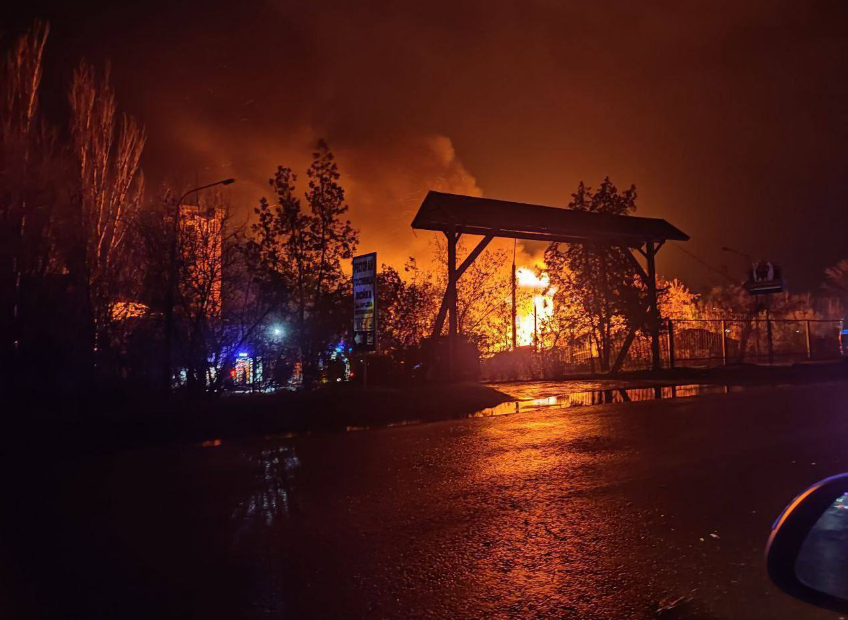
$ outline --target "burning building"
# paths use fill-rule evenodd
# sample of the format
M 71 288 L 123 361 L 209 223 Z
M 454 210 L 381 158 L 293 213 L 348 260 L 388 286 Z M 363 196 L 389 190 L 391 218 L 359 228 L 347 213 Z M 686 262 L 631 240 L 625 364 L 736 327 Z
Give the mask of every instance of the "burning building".
M 209 318 L 221 316 L 222 257 L 222 236 L 224 212 L 221 208 L 185 205 L 180 208 L 179 235 L 178 244 L 181 262 L 184 267 L 180 280 L 181 295 L 192 308 L 192 314 L 199 312 Z

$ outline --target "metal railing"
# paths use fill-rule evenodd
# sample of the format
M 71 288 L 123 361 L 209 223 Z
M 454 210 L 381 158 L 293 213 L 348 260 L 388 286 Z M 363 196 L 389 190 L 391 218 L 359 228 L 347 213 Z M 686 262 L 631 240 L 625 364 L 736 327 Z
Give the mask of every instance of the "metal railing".
M 841 356 L 839 337 L 842 326 L 842 320 L 808 319 L 753 319 L 728 318 L 724 319 L 668 319 L 664 323 L 659 342 L 663 368 L 688 367 L 708 367 L 743 363 L 762 364 L 788 364 L 802 361 L 835 359 Z M 482 361 L 482 376 L 488 380 L 531 379 L 554 379 L 576 374 L 603 372 L 598 350 L 585 337 L 552 349 L 522 350 L 516 353 L 503 353 Z M 641 370 L 651 368 L 651 343 L 648 334 L 640 332 L 632 343 L 622 368 L 626 370 Z M 614 360 L 624 339 L 623 335 L 612 342 L 610 360 Z
M 665 333 L 665 359 L 668 367 L 723 365 L 748 362 L 772 364 L 789 363 L 806 360 L 838 358 L 840 354 L 839 336 L 842 325 L 841 320 L 801 319 L 669 319 Z

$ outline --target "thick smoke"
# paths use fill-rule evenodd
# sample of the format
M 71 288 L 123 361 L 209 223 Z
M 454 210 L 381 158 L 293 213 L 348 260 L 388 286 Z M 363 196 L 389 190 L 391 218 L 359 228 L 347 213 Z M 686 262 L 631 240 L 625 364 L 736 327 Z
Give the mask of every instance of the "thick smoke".
M 362 229 L 362 250 L 376 249 L 394 262 L 427 245 L 408 228 L 412 213 L 429 187 L 565 207 L 579 180 L 595 186 L 608 174 L 621 187 L 637 184 L 639 215 L 664 217 L 693 237 L 687 248 L 714 265 L 730 260 L 720 249 L 725 245 L 786 263 L 795 284 L 814 284 L 825 267 L 843 257 L 842 233 L 848 225 L 845 184 L 848 82 L 834 77 L 848 74 L 847 3 L 784 0 L 704 3 L 630 2 L 481 2 L 474 0 L 434 0 L 421 3 L 270 0 L 238 3 L 211 0 L 203 4 L 157 0 L 138 4 L 84 0 L 50 4 L 51 26 L 44 102 L 51 111 L 63 108 L 69 72 L 81 55 L 98 64 L 110 57 L 120 106 L 146 122 L 149 138 L 143 164 L 150 188 L 168 177 L 206 182 L 222 177 L 237 176 L 233 199 L 249 215 L 278 164 L 304 171 L 316 139 L 325 138 L 339 157 L 354 222 Z M 659 254 L 660 271 L 698 286 L 716 275 L 671 247 Z M 34 3 L 10 3 L 32 13 Z

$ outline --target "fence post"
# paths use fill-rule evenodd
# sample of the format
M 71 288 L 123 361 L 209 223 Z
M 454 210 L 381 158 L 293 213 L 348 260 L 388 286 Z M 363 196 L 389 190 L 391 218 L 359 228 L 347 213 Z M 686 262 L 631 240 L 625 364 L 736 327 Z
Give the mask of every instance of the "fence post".
M 773 334 L 771 317 L 770 313 L 771 299 L 771 295 L 766 295 L 766 311 L 767 333 L 768 357 L 770 366 L 774 364 Z
M 667 321 L 668 325 L 668 344 L 669 366 L 670 370 L 675 368 L 675 358 L 674 335 L 673 321 L 670 317 Z
M 812 360 L 811 332 L 810 331 L 810 320 L 806 320 L 805 322 L 806 342 L 807 358 Z
M 723 365 L 726 366 L 728 358 L 727 353 L 727 342 L 726 321 L 721 319 L 721 333 L 722 353 L 722 357 Z

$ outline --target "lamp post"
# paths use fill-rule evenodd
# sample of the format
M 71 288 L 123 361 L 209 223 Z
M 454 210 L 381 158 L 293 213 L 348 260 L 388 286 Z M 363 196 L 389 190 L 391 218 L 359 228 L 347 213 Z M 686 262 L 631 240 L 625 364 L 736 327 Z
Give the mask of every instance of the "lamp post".
M 180 209 L 185 198 L 194 193 L 216 186 L 230 185 L 236 181 L 233 177 L 194 188 L 184 193 L 177 202 L 173 216 L 173 224 L 169 256 L 169 274 L 166 292 L 165 315 L 165 335 L 163 369 L 163 390 L 166 395 L 170 392 L 171 382 L 172 339 L 174 320 L 174 307 L 178 275 L 177 262 Z

